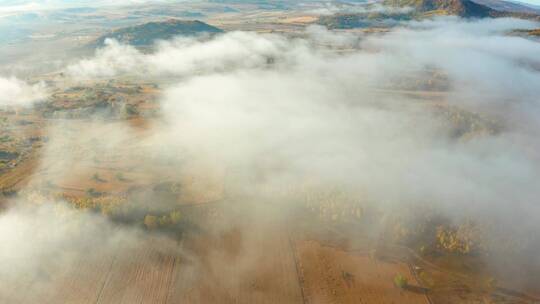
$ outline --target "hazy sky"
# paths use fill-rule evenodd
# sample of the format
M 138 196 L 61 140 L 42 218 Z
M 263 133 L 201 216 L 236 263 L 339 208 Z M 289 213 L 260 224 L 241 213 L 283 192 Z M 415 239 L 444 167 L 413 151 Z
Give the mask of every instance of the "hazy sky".
M 0 16 L 7 13 L 26 11 L 30 11 L 63 7 L 86 6 L 94 7 L 104 5 L 126 5 L 143 3 L 158 2 L 172 3 L 177 2 L 183 2 L 187 0 L 92 0 L 94 1 L 86 0 L 72 0 L 74 1 L 66 0 L 0 0 Z M 540 5 L 540 0 L 522 0 L 513 2 L 521 2 L 536 5 Z
M 92 7 L 118 5 L 130 5 L 154 2 L 155 3 L 165 3 L 184 2 L 184 0 L 96 0 L 92 1 L 86 0 L 75 0 L 71 1 L 65 0 L 0 0 L 0 17 L 3 16 L 26 12 L 38 12 L 44 10 L 77 7 Z

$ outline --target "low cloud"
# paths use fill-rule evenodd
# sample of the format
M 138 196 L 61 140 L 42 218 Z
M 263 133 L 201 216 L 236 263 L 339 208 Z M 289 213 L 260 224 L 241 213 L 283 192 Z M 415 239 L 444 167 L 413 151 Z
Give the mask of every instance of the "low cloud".
M 159 138 L 183 146 L 183 151 L 218 158 L 230 167 L 241 168 L 245 179 L 238 187 L 250 193 L 253 176 L 261 176 L 261 182 L 272 194 L 289 185 L 299 185 L 308 176 L 348 190 L 384 208 L 412 208 L 418 204 L 439 210 L 457 221 L 473 217 L 491 227 L 496 223 L 528 222 L 510 233 L 519 238 L 529 238 L 538 220 L 538 171 L 540 163 L 534 152 L 540 143 L 537 139 L 540 86 L 540 72 L 530 67 L 537 63 L 538 43 L 507 35 L 508 30 L 533 24 L 511 19 L 488 20 L 469 22 L 454 18 L 443 19 L 411 24 L 388 34 L 360 37 L 360 49 L 338 56 L 312 39 L 284 41 L 282 37 L 271 35 L 254 35 L 253 45 L 263 41 L 268 45 L 264 50 L 282 49 L 283 44 L 289 44 L 286 52 L 266 53 L 275 57 L 275 62 L 269 66 L 262 59 L 246 66 L 243 60 L 227 69 L 206 69 L 207 73 L 181 74 L 187 78 L 168 90 L 163 101 L 163 112 L 170 128 L 159 134 Z M 436 80 L 436 73 L 444 76 L 442 107 L 433 106 L 399 93 L 400 90 L 416 90 L 422 82 L 427 82 L 425 95 L 435 89 L 428 84 Z M 469 129 L 469 140 L 456 140 L 453 135 L 462 128 Z M 468 111 L 482 114 L 479 118 L 459 118 Z M 523 252 L 533 253 L 538 243 L 532 242 Z M 180 64 L 195 57 L 174 57 Z M 227 34 L 208 44 L 226 40 Z M 354 42 L 350 37 L 342 36 L 343 41 Z M 493 119 L 499 127 L 491 125 Z
M 155 52 L 144 54 L 131 47 L 111 41 L 92 58 L 68 67 L 70 75 L 83 78 L 118 76 L 122 74 L 155 77 L 173 76 L 176 82 L 165 94 L 163 112 L 172 129 L 157 134 L 157 138 L 172 136 L 167 139 L 196 152 L 216 156 L 233 165 L 261 163 L 259 158 L 264 154 L 266 160 L 284 169 L 283 174 L 310 173 L 364 189 L 380 201 L 414 202 L 429 200 L 448 210 L 482 210 L 496 206 L 502 216 L 509 200 L 533 208 L 532 201 L 538 194 L 535 187 L 537 162 L 529 147 L 537 147 L 538 114 L 539 74 L 532 66 L 538 62 L 539 44 L 522 38 L 508 36 L 507 32 L 515 28 L 532 27 L 533 23 L 511 19 L 466 21 L 456 18 L 440 18 L 433 21 L 415 22 L 384 35 L 360 36 L 343 35 L 314 27 L 306 32 L 307 38 L 292 39 L 277 35 L 236 32 L 224 34 L 212 39 L 180 39 L 159 44 Z M 455 142 L 449 137 L 455 126 L 437 117 L 434 109 L 391 91 L 397 89 L 417 89 L 420 83 L 426 83 L 428 92 L 437 75 L 443 75 L 444 103 L 450 113 L 453 106 L 486 114 L 505 126 L 503 132 L 478 138 L 469 142 Z M 333 45 L 319 39 L 324 35 L 340 42 Z M 339 55 L 335 48 L 355 48 L 359 45 L 355 50 Z
M 242 167 L 246 176 L 253 176 L 255 171 L 270 172 L 266 180 L 272 183 L 306 175 L 318 177 L 335 184 L 363 190 L 364 194 L 376 201 L 404 204 L 428 201 L 449 213 L 471 212 L 477 214 L 490 210 L 492 217 L 508 217 L 507 208 L 523 207 L 523 217 L 538 211 L 533 199 L 540 194 L 536 188 L 538 163 L 531 147 L 540 147 L 537 139 L 539 104 L 536 97 L 540 94 L 540 73 L 531 67 L 538 63 L 539 44 L 522 38 L 507 36 L 507 32 L 515 28 L 532 27 L 533 23 L 511 19 L 464 21 L 458 18 L 440 18 L 432 21 L 414 22 L 384 35 L 354 35 L 331 32 L 319 27 L 309 27 L 305 38 L 286 38 L 281 35 L 232 32 L 209 39 L 179 39 L 158 44 L 154 53 L 144 54 L 132 47 L 111 41 L 93 57 L 66 68 L 70 75 L 78 78 L 113 77 L 124 74 L 145 77 L 173 77 L 165 94 L 162 111 L 169 126 L 156 133 L 156 142 L 173 142 L 194 154 L 211 155 L 231 166 Z M 444 120 L 437 113 L 439 108 L 427 106 L 415 99 L 399 94 L 400 90 L 417 89 L 422 83 L 430 90 L 444 90 L 444 112 L 459 116 L 452 107 L 483 113 L 503 126 L 503 130 L 493 134 L 486 133 L 474 140 L 457 142 L 451 137 L 462 123 L 473 129 L 467 122 Z M 442 89 L 429 84 L 438 81 L 437 75 L 442 75 Z M 339 49 L 351 50 L 340 55 Z M 272 165 L 282 169 L 273 172 Z M 532 216 L 530 224 L 538 219 Z
M 0 77 L 0 106 L 28 106 L 47 97 L 47 92 L 45 84 L 41 83 L 34 84 L 32 85 L 13 77 L 9 78 L 4 78 Z
M 159 121 L 149 129 L 143 138 L 131 139 L 120 124 L 84 125 L 71 133 L 75 141 L 66 141 L 62 132 L 53 132 L 41 166 L 57 169 L 60 176 L 72 173 L 81 160 L 91 161 L 93 154 L 76 150 L 74 142 L 87 146 L 96 154 L 105 155 L 129 143 L 129 151 L 143 155 L 142 160 L 161 159 L 174 164 L 196 160 L 213 169 L 227 171 L 227 194 L 247 205 L 248 210 L 265 219 L 271 216 L 284 217 L 287 210 L 278 209 L 258 215 L 256 204 L 279 201 L 292 205 L 302 203 L 297 194 L 302 189 L 322 185 L 318 190 L 342 189 L 357 202 L 371 204 L 388 213 L 411 214 L 420 209 L 436 210 L 458 223 L 472 218 L 487 227 L 486 239 L 494 253 L 489 259 L 516 257 L 540 265 L 537 255 L 540 242 L 534 235 L 539 228 L 540 162 L 537 153 L 539 147 L 540 73 L 536 66 L 540 49 L 538 43 L 506 34 L 514 28 L 532 27 L 536 24 L 510 19 L 464 21 L 457 18 L 439 18 L 432 21 L 414 22 L 385 34 L 343 34 L 312 26 L 299 39 L 280 35 L 234 32 L 213 37 L 183 38 L 157 44 L 154 52 L 146 53 L 111 40 L 91 58 L 85 59 L 66 68 L 67 76 L 80 80 L 133 76 L 165 82 Z M 34 252 L 39 249 L 7 239 L 10 247 Z M 30 240 L 32 234 L 22 229 L 22 239 Z M 0 222 L 15 221 L 7 214 Z M 91 145 L 95 137 L 103 144 Z M 124 154 L 126 160 L 135 154 Z
M 67 67 L 67 72 L 70 76 L 82 79 L 86 79 L 98 77 L 112 77 L 124 74 L 132 74 L 142 76 L 164 77 L 168 76 L 185 77 L 195 74 L 227 72 L 231 70 L 254 68 L 261 68 L 274 58 L 287 58 L 294 54 L 295 50 L 301 46 L 292 45 L 287 39 L 277 36 L 265 37 L 254 33 L 240 32 L 233 32 L 210 40 L 206 37 L 196 38 L 181 38 L 171 41 L 163 41 L 156 45 L 157 50 L 150 54 L 143 53 L 131 46 L 119 44 L 116 40 L 107 40 L 104 48 L 97 50 L 94 58 L 86 59 Z

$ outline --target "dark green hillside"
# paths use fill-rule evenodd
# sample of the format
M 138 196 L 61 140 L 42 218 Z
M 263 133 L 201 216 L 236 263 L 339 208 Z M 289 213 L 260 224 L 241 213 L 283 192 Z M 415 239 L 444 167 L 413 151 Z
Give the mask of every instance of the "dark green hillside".
M 223 32 L 222 30 L 216 27 L 212 26 L 200 21 L 169 20 L 162 22 L 151 22 L 140 25 L 118 29 L 110 33 L 103 35 L 94 42 L 93 45 L 98 47 L 104 45 L 105 40 L 110 38 L 126 44 L 137 46 L 147 46 L 151 45 L 157 40 L 167 40 L 177 36 L 192 36 L 205 33 L 210 34 Z
M 479 18 L 493 16 L 497 13 L 497 11 L 487 6 L 468 0 L 386 0 L 385 4 L 390 6 L 403 7 L 410 7 L 414 8 L 419 12 L 437 12 L 438 14 L 449 15 L 455 15 L 463 17 L 475 17 Z

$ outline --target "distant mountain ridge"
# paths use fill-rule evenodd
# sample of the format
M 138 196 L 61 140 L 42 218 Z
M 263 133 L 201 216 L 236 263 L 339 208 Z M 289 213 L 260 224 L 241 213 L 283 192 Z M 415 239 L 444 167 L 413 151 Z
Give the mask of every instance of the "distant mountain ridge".
M 390 6 L 405 7 L 413 7 L 419 12 L 434 12 L 445 15 L 456 15 L 464 17 L 488 17 L 496 11 L 484 5 L 468 0 L 387 0 L 383 3 Z
M 370 12 L 369 9 L 364 13 L 340 13 L 332 15 L 319 17 L 318 23 L 329 28 L 338 28 L 345 29 L 349 28 L 390 27 L 397 25 L 401 22 L 411 20 L 419 20 L 439 15 L 453 15 L 465 18 L 485 18 L 512 17 L 540 21 L 540 11 L 533 8 L 513 2 L 508 2 L 500 0 L 383 0 L 385 6 L 401 8 L 413 8 L 409 11 L 393 10 L 383 11 L 376 11 Z
M 139 47 L 152 45 L 157 40 L 168 40 L 176 36 L 193 36 L 206 33 L 209 34 L 214 34 L 223 32 L 223 30 L 200 21 L 196 20 L 190 21 L 172 19 L 167 21 L 157 22 L 150 22 L 139 25 L 118 29 L 100 37 L 91 45 L 99 47 L 103 46 L 106 39 L 114 39 L 122 43 Z
M 384 0 L 385 5 L 401 7 L 413 7 L 419 12 L 425 13 L 429 12 L 433 12 L 434 14 L 453 15 L 469 18 L 500 17 L 511 17 L 540 20 L 540 13 L 534 9 L 515 3 L 498 0 L 411 0 Z

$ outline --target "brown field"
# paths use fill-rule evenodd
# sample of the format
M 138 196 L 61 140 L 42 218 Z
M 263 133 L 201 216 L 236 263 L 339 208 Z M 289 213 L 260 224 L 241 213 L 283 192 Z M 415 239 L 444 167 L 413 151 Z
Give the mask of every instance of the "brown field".
M 65 121 L 63 128 L 51 132 L 60 132 L 64 140 L 58 143 L 52 143 L 48 151 L 41 151 L 40 156 L 46 160 L 38 162 L 37 157 L 30 157 L 10 171 L 0 176 L 0 185 L 7 190 L 24 181 L 31 181 L 30 189 L 45 189 L 51 193 L 65 194 L 71 197 L 84 197 L 88 195 L 87 190 L 92 189 L 104 195 L 124 195 L 133 189 L 151 189 L 161 183 L 178 183 L 182 189 L 175 200 L 178 205 L 200 203 L 222 199 L 224 194 L 224 170 L 218 166 L 208 165 L 207 158 L 203 162 L 189 157 L 189 161 L 174 164 L 145 150 L 146 131 L 152 127 L 148 121 L 139 118 L 119 122 Z M 123 128 L 127 131 L 121 141 L 108 148 L 103 148 L 99 133 L 116 128 Z M 86 134 L 82 140 L 79 135 L 97 127 L 102 131 Z M 58 158 L 54 155 L 66 155 L 70 157 Z
M 110 248 L 101 252 L 91 251 L 54 269 L 41 269 L 40 273 L 29 274 L 27 280 L 19 281 L 20 285 L 10 291 L 4 286 L 0 287 L 0 303 L 123 303 L 127 304 L 136 303 L 302 303 L 302 296 L 291 244 L 286 233 L 273 227 L 248 221 L 242 228 L 236 225 L 206 232 L 189 234 L 180 243 L 156 234 L 126 248 L 122 246 Z M 213 220 L 223 221 L 222 217 Z M 32 293 L 21 292 L 27 289 Z
M 129 254 L 117 252 L 109 252 L 101 254 L 88 253 L 58 269 L 51 271 L 44 269 L 42 274 L 34 274 L 24 285 L 10 294 L 2 291 L 0 299 L 4 303 L 144 303 L 166 303 L 173 276 L 175 270 L 176 256 L 169 253 L 165 254 L 155 248 L 161 245 L 155 241 L 149 240 L 130 250 Z M 32 292 L 26 293 L 20 291 L 28 288 Z
M 357 254 L 330 247 L 325 246 L 313 241 L 301 241 L 296 243 L 306 303 L 429 303 L 421 288 L 408 290 L 403 290 L 393 285 L 393 279 L 397 274 L 401 274 L 408 279 L 409 284 L 418 287 L 418 283 L 410 272 L 409 267 L 403 262 L 371 258 L 368 254 L 364 253 Z
M 234 228 L 218 235 L 208 236 L 198 236 L 186 240 L 184 247 L 196 257 L 194 266 L 185 265 L 184 271 L 178 272 L 171 299 L 171 303 L 302 303 L 302 298 L 292 251 L 286 234 L 262 228 L 256 229 L 251 233 L 244 233 Z
M 314 22 L 318 20 L 318 17 L 316 16 L 290 16 L 292 17 L 287 17 L 281 20 L 279 20 L 283 23 L 302 24 L 309 24 Z
M 18 159 L 0 175 L 0 189 L 18 191 L 26 188 L 78 199 L 88 198 L 90 188 L 99 193 L 98 198 L 137 199 L 137 193 L 144 199 L 150 197 L 152 202 L 163 200 L 169 207 L 180 212 L 193 225 L 170 238 L 151 230 L 128 247 L 118 245 L 93 247 L 82 253 L 75 252 L 65 261 L 41 267 L 34 273 L 25 274 L 14 284 L 0 284 L 0 303 L 112 303 L 314 303 L 449 303 L 540 303 L 535 296 L 504 288 L 486 288 L 484 283 L 486 276 L 468 273 L 459 273 L 458 268 L 443 257 L 438 260 L 428 260 L 405 247 L 387 244 L 380 257 L 371 253 L 379 243 L 345 232 L 335 232 L 324 223 L 306 219 L 289 218 L 286 212 L 261 217 L 257 212 L 264 208 L 260 202 L 238 203 L 246 200 L 227 197 L 228 183 L 234 184 L 234 172 L 228 172 L 219 161 L 196 155 L 169 158 L 151 154 L 145 147 L 158 144 L 150 136 L 154 121 L 141 116 L 95 122 L 87 119 L 45 119 L 35 115 L 1 113 L 0 117 L 7 117 L 9 124 L 19 121 L 28 121 L 7 132 L 14 140 L 5 142 L 1 148 L 7 151 L 24 151 Z M 464 130 L 472 134 L 492 127 L 488 120 L 471 129 L 466 115 L 455 115 L 455 110 L 444 107 L 445 92 L 431 91 L 381 90 L 373 93 L 393 93 L 429 101 L 420 104 L 437 107 L 454 123 L 465 125 Z M 109 144 L 101 141 L 100 133 L 118 129 L 126 131 L 112 148 L 101 148 Z M 40 149 L 49 132 L 60 132 L 64 141 L 59 144 L 49 141 L 48 149 Z M 398 273 L 408 278 L 409 288 L 403 289 L 394 286 L 394 278 Z M 162 197 L 156 188 L 171 184 L 182 190 Z M 300 23 L 310 21 L 303 17 L 291 17 L 280 22 Z M 138 109 L 154 110 L 156 104 L 140 102 Z M 62 99 L 70 100 L 76 97 L 71 95 L 57 99 L 58 106 L 70 106 Z M 142 90 L 149 95 L 158 94 L 155 88 L 143 86 Z M 275 22 L 276 15 L 253 16 Z M 60 130 L 50 130 L 44 126 L 61 124 Z M 33 137 L 40 137 L 29 146 L 22 143 Z M 145 229 L 141 221 L 133 225 L 140 230 Z M 0 196 L 0 206 L 9 198 Z M 331 229 L 333 234 L 328 238 L 323 234 Z M 68 155 L 69 159 L 59 158 L 54 155 Z M 355 244 L 340 243 L 341 238 Z M 512 286 L 501 280 L 503 286 Z M 153 196 L 144 197 L 149 191 Z M 263 23 L 252 26 L 267 26 Z M 417 265 L 422 271 L 414 270 Z
M 175 175 L 163 166 L 161 174 L 135 171 L 121 171 L 122 160 L 112 162 L 102 162 L 103 167 L 82 170 L 77 179 L 70 176 L 63 188 L 57 190 L 84 196 L 86 187 L 95 187 L 101 191 L 119 191 L 137 183 L 142 186 L 174 178 L 180 181 L 188 195 L 179 200 L 182 214 L 196 225 L 195 229 L 186 230 L 180 239 L 161 238 L 159 232 L 139 241 L 130 248 L 115 247 L 103 249 L 98 246 L 60 267 L 51 269 L 44 267 L 35 273 L 30 273 L 13 285 L 0 285 L 0 303 L 266 303 L 430 303 L 484 303 L 535 303 L 536 299 L 502 290 L 485 289 L 477 283 L 482 280 L 456 274 L 425 261 L 416 259 L 404 248 L 397 246 L 384 248 L 384 257 L 370 255 L 376 244 L 372 241 L 355 238 L 354 247 L 346 242 L 328 245 L 328 238 L 315 232 L 314 236 L 290 238 L 291 221 L 272 219 L 261 224 L 260 217 L 246 211 L 251 207 L 223 198 L 224 184 L 204 182 L 209 176 L 197 175 L 197 163 L 191 164 L 181 175 Z M 398 274 L 405 276 L 412 287 L 404 290 L 394 286 L 393 279 Z M 421 266 L 423 274 L 419 283 L 408 264 Z M 25 172 L 33 172 L 32 163 L 27 160 L 17 170 L 30 166 Z M 124 172 L 126 181 L 118 181 L 114 174 L 119 171 Z M 347 235 L 336 232 L 329 239 L 339 240 Z M 92 180 L 92 172 L 97 172 L 104 182 Z M 48 175 L 47 167 L 34 174 Z M 429 286 L 428 298 L 421 286 Z M 320 231 L 321 227 L 306 229 Z M 223 180 L 223 176 L 209 180 Z M 211 200 L 212 192 L 217 201 Z

